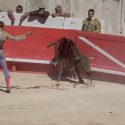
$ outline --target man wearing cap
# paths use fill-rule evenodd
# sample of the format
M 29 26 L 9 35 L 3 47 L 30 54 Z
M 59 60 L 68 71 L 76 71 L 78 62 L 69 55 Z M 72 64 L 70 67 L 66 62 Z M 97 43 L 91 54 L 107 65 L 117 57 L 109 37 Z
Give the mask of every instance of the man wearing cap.
M 43 5 L 40 5 L 38 10 L 33 11 L 29 12 L 29 17 L 28 21 L 32 21 L 36 19 L 41 23 L 44 24 L 45 23 L 47 19 L 50 14 L 49 12 L 45 10 L 45 5 L 41 4 Z
M 42 4 L 42 5 L 40 5 L 38 10 L 32 11 L 31 12 L 27 12 L 24 15 L 22 15 L 22 17 L 20 18 L 20 23 L 19 23 L 20 26 L 22 23 L 28 17 L 28 21 L 31 22 L 37 19 L 41 24 L 44 24 L 46 21 L 49 15 L 51 14 L 48 11 L 45 10 L 45 5 Z M 29 16 L 29 17 L 28 16 Z

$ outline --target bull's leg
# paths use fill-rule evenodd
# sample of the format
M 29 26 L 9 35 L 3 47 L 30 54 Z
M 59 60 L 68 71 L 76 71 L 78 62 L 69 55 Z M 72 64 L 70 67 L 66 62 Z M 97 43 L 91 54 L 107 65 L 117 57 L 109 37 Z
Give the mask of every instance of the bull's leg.
M 75 69 L 73 68 L 71 68 L 72 76 L 75 80 L 76 78 L 75 73 Z
M 92 85 L 92 83 L 94 87 L 94 84 L 92 82 L 92 76 L 91 72 L 88 72 L 86 73 L 90 82 L 90 85 Z
M 61 78 L 63 71 L 63 61 L 60 61 L 59 63 L 58 72 L 59 72 L 58 75 L 57 80 L 58 82 L 62 79 Z
M 60 61 L 58 65 L 58 75 L 56 83 L 57 81 L 57 83 L 53 85 L 53 87 L 56 86 L 56 88 L 60 85 L 59 81 L 60 82 L 63 71 L 63 61 Z
M 84 80 L 83 80 L 81 75 L 77 67 L 74 67 L 74 69 L 78 77 L 80 83 L 85 84 Z

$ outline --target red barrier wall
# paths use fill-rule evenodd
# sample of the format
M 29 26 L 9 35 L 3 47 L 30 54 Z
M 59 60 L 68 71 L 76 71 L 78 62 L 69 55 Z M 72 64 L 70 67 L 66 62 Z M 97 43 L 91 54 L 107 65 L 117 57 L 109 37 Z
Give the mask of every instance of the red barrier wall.
M 20 26 L 22 27 L 7 27 L 6 31 L 7 30 L 10 33 L 14 35 L 17 35 L 22 34 L 30 30 L 31 32 L 32 30 L 32 35 L 30 36 L 26 39 L 19 42 L 11 42 L 7 40 L 4 47 L 5 49 L 6 57 L 17 58 L 29 59 L 46 60 L 51 60 L 53 57 L 53 50 L 52 48 L 48 49 L 44 49 L 47 45 L 47 44 L 56 40 L 64 36 L 67 36 L 71 38 L 75 41 L 75 33 L 74 31 L 66 30 L 67 31 L 61 30 L 52 29 L 38 28 L 24 27 Z
M 91 67 L 96 68 L 118 72 L 122 72 L 124 74 L 122 74 L 124 77 L 125 69 L 125 57 L 124 53 L 125 45 L 125 37 L 116 36 L 100 34 L 90 33 L 86 33 L 78 31 L 72 30 L 64 30 L 54 29 L 40 28 L 16 26 L 12 27 L 13 26 L 7 26 L 5 30 L 11 34 L 16 35 L 22 34 L 28 31 L 32 31 L 32 35 L 28 37 L 28 38 L 19 42 L 12 42 L 7 40 L 5 43 L 4 49 L 6 57 L 13 58 L 27 59 L 42 60 L 48 60 L 48 61 L 52 60 L 53 56 L 54 56 L 53 49 L 53 48 L 44 49 L 48 43 L 52 42 L 64 36 L 69 37 L 74 41 L 82 53 L 83 53 L 90 57 L 94 57 L 94 58 L 91 62 Z M 49 71 L 54 71 L 54 66 L 52 65 L 33 64 L 25 63 L 16 63 L 17 70 L 22 71 L 28 71 L 43 72 L 45 73 Z M 84 42 L 84 40 L 79 39 L 79 36 L 84 37 L 86 42 Z M 88 44 L 88 41 L 93 44 L 91 45 Z

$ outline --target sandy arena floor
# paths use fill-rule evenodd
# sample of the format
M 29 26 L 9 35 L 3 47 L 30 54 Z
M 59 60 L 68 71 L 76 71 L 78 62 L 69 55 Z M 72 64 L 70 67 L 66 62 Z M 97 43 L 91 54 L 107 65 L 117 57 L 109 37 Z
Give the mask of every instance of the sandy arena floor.
M 58 89 L 52 88 L 51 81 L 47 76 L 39 74 L 19 73 L 11 73 L 11 80 L 12 92 L 9 94 L 3 92 L 5 85 L 3 74 L 0 71 L 0 125 L 125 125 L 125 85 L 115 83 L 111 83 L 96 81 L 94 81 L 96 87 L 82 87 L 80 84 L 77 88 L 73 88 L 72 84 L 68 82 L 63 81 L 62 86 Z

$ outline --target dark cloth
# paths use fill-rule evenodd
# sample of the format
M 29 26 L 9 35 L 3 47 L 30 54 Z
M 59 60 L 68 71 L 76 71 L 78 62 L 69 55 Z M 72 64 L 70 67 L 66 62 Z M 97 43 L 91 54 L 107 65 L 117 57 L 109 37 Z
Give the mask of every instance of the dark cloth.
M 3 46 L 0 46 L 0 49 L 3 49 Z
M 43 13 L 38 10 L 34 10 L 36 11 L 31 11 L 29 14 L 29 16 L 28 21 L 31 22 L 37 19 L 39 23 L 40 22 L 42 24 L 44 24 L 45 23 L 47 19 L 50 14 L 48 11 L 44 11 Z

